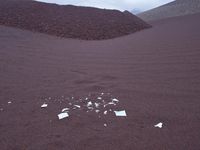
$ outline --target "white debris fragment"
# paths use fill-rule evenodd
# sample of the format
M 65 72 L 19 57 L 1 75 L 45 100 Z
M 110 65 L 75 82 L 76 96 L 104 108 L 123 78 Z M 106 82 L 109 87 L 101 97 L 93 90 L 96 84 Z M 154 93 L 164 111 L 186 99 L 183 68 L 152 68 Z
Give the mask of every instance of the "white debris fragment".
M 99 100 L 100 100 L 103 98 L 101 97 L 96 98 Z
M 89 110 L 93 110 L 95 108 L 91 107 L 88 107 Z
M 107 127 L 107 124 L 104 124 L 104 127 Z
M 107 104 L 112 105 L 117 105 L 113 102 L 110 102 Z
M 66 112 L 58 114 L 59 121 L 60 120 L 70 116 L 67 114 L 69 113 Z
M 95 110 L 96 113 L 99 113 L 101 111 L 99 110 Z
M 8 104 L 11 104 L 13 102 L 9 101 Z
M 75 107 L 80 108 L 82 107 L 79 105 L 74 105 Z
M 112 110 L 113 109 L 109 109 L 110 113 Z
M 88 97 L 86 97 L 85 100 L 88 100 Z
M 88 107 L 92 106 L 92 102 L 91 101 L 87 103 L 87 107 Z
M 155 125 L 153 126 L 157 128 L 162 128 L 163 124 L 161 121 L 160 123 L 159 123 Z
M 64 108 L 63 107 L 62 112 L 69 111 L 69 108 Z
M 49 105 L 45 103 L 41 105 L 41 108 L 45 108 Z
M 105 108 L 107 105 L 117 105 L 113 102 L 109 102 L 109 103 L 104 105 Z
M 111 100 L 113 101 L 111 102 L 119 102 L 119 100 L 115 98 Z
M 115 115 L 121 117 L 127 116 L 126 111 L 124 110 L 120 111 L 114 111 Z
M 109 112 L 107 111 L 108 110 L 104 111 L 104 115 L 105 115 Z
M 104 95 L 104 93 L 101 93 L 101 95 Z
M 101 105 L 99 103 L 95 103 L 95 107 L 99 108 L 98 107 Z

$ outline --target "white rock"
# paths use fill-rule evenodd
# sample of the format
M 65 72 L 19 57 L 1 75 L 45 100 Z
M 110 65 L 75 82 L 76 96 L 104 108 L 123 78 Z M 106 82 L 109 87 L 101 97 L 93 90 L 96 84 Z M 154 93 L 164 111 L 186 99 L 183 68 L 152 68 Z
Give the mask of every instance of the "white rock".
M 9 101 L 8 104 L 11 104 L 13 102 Z
M 96 98 L 99 100 L 100 100 L 103 98 L 101 97 Z
M 123 117 L 127 116 L 126 111 L 124 110 L 120 111 L 114 111 L 115 115 L 121 117 Z
M 107 124 L 104 124 L 104 127 L 107 127 Z
M 157 128 L 162 128 L 163 127 L 163 123 L 161 122 L 155 125 L 153 126 Z
M 41 105 L 41 108 L 45 108 L 49 105 L 45 103 Z
M 69 117 L 69 114 L 66 112 L 58 114 L 58 116 L 59 120 Z

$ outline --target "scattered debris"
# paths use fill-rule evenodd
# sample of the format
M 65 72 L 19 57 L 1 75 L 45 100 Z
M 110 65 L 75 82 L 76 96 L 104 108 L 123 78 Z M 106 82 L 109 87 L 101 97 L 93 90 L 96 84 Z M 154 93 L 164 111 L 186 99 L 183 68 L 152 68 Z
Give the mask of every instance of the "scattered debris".
M 8 104 L 11 104 L 13 102 L 9 101 Z
M 73 96 L 66 97 L 63 95 L 62 95 L 59 97 L 53 97 L 55 98 L 48 97 L 45 99 L 44 100 L 48 100 L 51 99 L 53 103 L 54 102 L 67 102 L 65 107 L 62 110 L 61 108 L 61 113 L 57 115 L 59 119 L 60 120 L 70 116 L 69 115 L 70 111 L 73 111 L 73 115 L 75 112 L 82 111 L 80 112 L 85 111 L 85 113 L 90 113 L 88 112 L 95 113 L 98 118 L 105 118 L 109 116 L 105 116 L 111 112 L 115 112 L 114 113 L 110 113 L 118 117 L 119 116 L 123 116 L 121 117 L 127 116 L 126 112 L 125 110 L 119 111 L 115 111 L 116 109 L 116 105 L 120 104 L 119 103 L 119 99 L 115 98 L 109 93 L 103 93 L 95 94 L 97 93 L 92 94 L 90 93 L 86 96 L 77 98 Z M 48 104 L 44 101 L 45 102 L 42 106 L 41 104 L 41 108 L 44 108 L 48 106 Z M 104 122 L 104 126 L 107 127 L 107 124 L 105 123 Z M 80 114 L 81 113 L 76 114 L 79 116 Z
M 104 124 L 104 127 L 107 127 L 107 124 Z
M 124 110 L 122 111 L 114 111 L 115 115 L 121 117 L 127 116 L 126 111 Z
M 49 105 L 45 103 L 41 105 L 41 108 L 45 108 Z
M 161 122 L 155 125 L 153 126 L 157 128 L 162 128 L 163 127 L 163 123 Z
M 65 112 L 58 114 L 58 116 L 59 120 L 69 117 L 69 114 L 66 112 Z

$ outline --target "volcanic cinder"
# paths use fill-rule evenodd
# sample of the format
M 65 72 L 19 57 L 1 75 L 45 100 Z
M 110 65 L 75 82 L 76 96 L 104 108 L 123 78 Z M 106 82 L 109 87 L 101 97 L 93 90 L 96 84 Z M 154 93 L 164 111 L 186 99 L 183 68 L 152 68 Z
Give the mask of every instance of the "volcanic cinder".
M 56 35 L 61 37 L 74 38 L 89 40 L 94 40 L 107 39 L 121 36 L 133 33 L 140 30 L 151 27 L 151 26 L 146 23 L 139 18 L 135 16 L 127 11 L 121 12 L 117 10 L 112 10 L 100 9 L 88 7 L 81 7 L 69 5 L 60 5 L 44 3 L 35 1 L 19 0 L 0 0 L 0 24 L 3 25 L 11 26 L 38 32 L 47 33 L 52 35 Z

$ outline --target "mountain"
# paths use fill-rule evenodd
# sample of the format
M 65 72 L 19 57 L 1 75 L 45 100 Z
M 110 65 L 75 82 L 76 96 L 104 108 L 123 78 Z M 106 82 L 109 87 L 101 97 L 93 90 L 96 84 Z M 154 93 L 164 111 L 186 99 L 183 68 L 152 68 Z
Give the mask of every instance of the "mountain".
M 69 5 L 61 5 L 51 4 L 39 2 L 28 0 L 0 0 L 0 25 L 10 26 L 33 31 L 38 32 L 45 33 L 62 37 L 70 38 L 74 38 L 88 40 L 95 40 L 108 39 L 117 37 L 133 33 L 140 30 L 151 27 L 151 26 L 146 23 L 136 16 L 126 11 L 122 12 L 117 10 L 113 10 L 101 9 L 89 7 L 81 7 Z
M 200 0 L 178 0 L 171 2 L 162 6 L 152 9 L 148 11 L 146 11 L 137 15 L 139 17 L 146 21 L 150 21 L 162 19 L 172 17 L 178 16 L 182 16 L 190 14 L 194 14 L 200 12 Z

